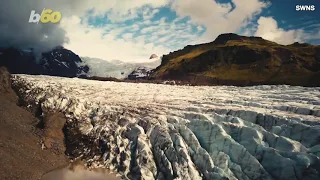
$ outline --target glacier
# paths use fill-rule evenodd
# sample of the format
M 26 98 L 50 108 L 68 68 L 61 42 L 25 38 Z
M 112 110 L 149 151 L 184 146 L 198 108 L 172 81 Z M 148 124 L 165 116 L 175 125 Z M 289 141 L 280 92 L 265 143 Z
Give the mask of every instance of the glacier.
M 90 77 L 94 76 L 101 77 L 113 77 L 119 79 L 124 79 L 128 77 L 128 75 L 140 67 L 143 67 L 147 69 L 154 69 L 157 67 L 161 64 L 161 57 L 154 58 L 152 59 L 148 59 L 147 61 L 138 63 L 125 62 L 118 60 L 105 60 L 97 58 L 85 57 L 81 57 L 81 58 L 83 62 L 78 65 L 86 65 L 89 67 L 89 71 L 86 75 Z
M 73 159 L 80 158 L 86 161 L 86 165 L 90 167 L 103 167 L 119 174 L 124 179 L 158 179 L 195 180 L 199 179 L 260 180 L 270 180 L 274 179 L 289 180 L 315 180 L 320 179 L 320 88 L 296 87 L 284 85 L 275 86 L 269 85 L 246 87 L 224 86 L 184 86 L 157 84 L 114 82 L 104 82 L 71 78 L 66 78 L 47 76 L 38 76 L 15 74 L 12 78 L 14 87 L 26 106 L 32 109 L 40 108 L 43 114 L 57 111 L 62 112 L 67 116 L 66 131 L 67 152 Z

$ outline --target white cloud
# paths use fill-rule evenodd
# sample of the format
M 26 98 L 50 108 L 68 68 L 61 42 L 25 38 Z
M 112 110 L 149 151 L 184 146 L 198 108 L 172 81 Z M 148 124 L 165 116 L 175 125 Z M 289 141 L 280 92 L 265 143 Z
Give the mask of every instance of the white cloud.
M 157 26 L 148 26 L 150 27 L 143 28 L 141 31 L 141 33 L 147 33 L 155 31 L 160 27 Z
M 152 42 L 158 39 L 160 37 L 158 35 L 154 35 L 154 34 L 148 39 Z
M 202 0 L 200 4 L 198 1 L 188 0 L 175 0 L 172 6 L 172 9 L 175 10 L 180 17 L 190 17 L 190 19 L 193 24 L 204 25 L 207 30 L 205 36 L 203 37 L 203 41 L 211 41 L 218 35 L 222 33 L 231 32 L 237 32 L 243 27 L 256 15 L 262 11 L 262 9 L 268 6 L 268 4 L 257 0 L 246 0 L 245 4 L 242 0 L 232 0 L 235 7 L 233 10 L 231 3 L 227 3 L 221 4 L 211 0 Z
M 159 22 L 159 26 L 164 25 L 165 25 L 166 21 L 166 17 L 162 17 Z
M 143 12 L 143 18 L 144 20 L 148 20 L 152 19 L 155 15 L 155 14 L 159 13 L 159 9 L 155 9 L 151 10 L 149 9 Z
M 121 35 L 124 30 L 123 28 L 116 28 L 118 29 L 114 29 L 108 32 L 107 34 L 112 36 L 116 38 L 116 36 Z M 98 28 L 92 28 L 92 31 L 95 32 L 97 31 L 94 30 Z M 96 33 L 100 33 L 100 31 L 99 31 Z
M 201 26 L 197 26 L 197 30 L 200 31 L 204 30 L 203 29 L 203 27 Z
M 105 28 L 93 28 L 85 24 L 80 24 L 81 20 L 78 16 L 74 16 L 67 19 L 60 24 L 66 32 L 69 39 L 70 39 L 70 43 L 65 45 L 66 48 L 70 49 L 81 56 L 95 57 L 108 60 L 115 59 L 126 61 L 144 61 L 148 60 L 149 56 L 154 53 L 159 55 L 164 54 L 169 51 L 169 50 L 162 46 L 157 46 L 152 43 L 148 44 L 145 43 L 145 36 L 142 35 L 138 37 L 131 39 L 129 38 L 133 35 L 129 33 L 122 35 L 128 39 L 124 40 L 120 38 L 115 38 L 122 30 L 121 28 L 112 30 L 108 33 L 107 33 L 102 37 L 105 32 Z
M 173 37 L 170 36 L 164 36 L 160 38 L 156 41 L 162 43 L 167 41 L 171 38 Z
M 159 36 L 170 34 L 170 32 L 176 31 L 175 30 L 174 26 L 173 28 L 172 26 L 171 30 L 162 28 L 160 28 L 156 31 L 151 34 Z
M 133 25 L 126 28 L 130 31 L 134 31 L 134 32 L 139 30 L 140 29 L 139 25 L 135 24 L 133 24 Z
M 139 36 L 138 36 L 134 38 L 135 42 L 136 43 L 140 44 L 144 44 L 146 40 L 145 35 L 141 35 Z
M 128 20 L 134 19 L 138 17 L 138 13 L 136 9 L 131 9 L 126 12 L 127 13 L 120 12 L 114 11 L 116 10 L 111 10 L 108 14 L 108 19 L 110 19 L 112 23 L 113 22 L 122 22 Z
M 133 35 L 133 33 L 126 33 L 121 36 L 125 39 L 132 39 Z
M 152 21 L 151 20 L 147 20 L 143 22 L 144 25 L 148 25 L 152 24 Z
M 278 27 L 278 24 L 276 20 L 271 17 L 260 17 L 258 21 L 258 25 L 257 29 L 255 33 L 255 36 L 259 36 L 272 41 L 282 44 L 290 44 L 294 42 L 302 42 L 304 39 L 306 35 L 304 31 L 300 29 L 294 30 L 287 30 L 287 31 L 283 29 Z

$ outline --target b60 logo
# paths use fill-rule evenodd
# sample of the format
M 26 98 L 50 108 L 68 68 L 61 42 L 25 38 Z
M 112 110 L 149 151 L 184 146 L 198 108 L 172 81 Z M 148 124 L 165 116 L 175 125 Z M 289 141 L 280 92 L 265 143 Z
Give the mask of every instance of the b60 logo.
M 39 20 L 42 23 L 50 23 L 48 22 L 54 23 L 58 23 L 61 19 L 62 16 L 60 12 L 57 11 L 53 12 L 53 10 L 49 9 L 44 9 L 41 14 L 41 15 L 36 13 L 35 10 L 32 10 L 30 15 L 29 22 L 30 23 L 39 23 Z

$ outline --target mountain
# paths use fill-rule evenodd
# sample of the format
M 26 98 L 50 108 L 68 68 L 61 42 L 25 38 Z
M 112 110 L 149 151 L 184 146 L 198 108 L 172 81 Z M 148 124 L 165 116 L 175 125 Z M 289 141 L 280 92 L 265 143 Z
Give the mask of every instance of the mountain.
M 87 74 L 90 77 L 111 77 L 119 79 L 124 79 L 128 77 L 128 75 L 134 72 L 138 69 L 140 68 L 149 69 L 154 69 L 161 64 L 161 59 L 158 57 L 152 58 L 147 61 L 138 63 L 133 63 L 125 62 L 117 60 L 105 60 L 97 58 L 83 57 L 81 57 L 81 58 L 83 62 L 82 64 L 88 66 L 89 70 Z
M 80 65 L 82 61 L 79 56 L 74 53 L 73 52 L 62 47 L 57 47 L 51 51 L 43 53 L 39 59 L 36 58 L 32 50 L 25 50 L 14 48 L 4 48 L 0 49 L 0 66 L 6 66 L 10 73 L 19 74 L 46 75 L 58 76 L 67 77 L 76 77 L 85 75 L 89 71 L 89 67 L 84 65 Z
M 154 59 L 159 57 L 155 54 L 152 54 L 149 59 Z
M 71 51 L 62 47 L 58 47 L 48 52 L 42 53 L 40 58 L 35 57 L 34 53 L 30 49 L 6 48 L 0 48 L 0 66 L 4 66 L 8 69 L 10 73 L 17 74 L 46 75 L 58 76 L 65 77 L 110 77 L 114 78 L 123 79 L 127 78 L 129 74 L 141 67 L 148 69 L 153 69 L 160 65 L 161 59 L 157 56 L 153 54 L 148 61 L 144 62 L 136 63 L 131 63 L 125 62 L 118 60 L 105 60 L 97 58 L 84 57 L 80 57 Z
M 198 84 L 243 85 L 274 84 L 302 85 L 303 86 L 320 86 L 320 82 L 318 78 L 320 75 L 320 46 L 306 44 L 296 43 L 289 45 L 281 45 L 264 39 L 260 37 L 248 37 L 230 33 L 220 35 L 212 42 L 204 44 L 194 45 L 187 46 L 181 50 L 175 51 L 163 56 L 161 64 L 152 75 L 155 79 L 162 79 L 179 80 L 189 82 L 193 84 Z
M 141 66 L 136 68 L 128 75 L 128 79 L 130 80 L 145 79 L 149 79 L 154 71 L 157 66 L 158 68 L 159 64 L 156 64 L 155 65 L 151 67 L 146 66 L 146 64 L 143 66 Z M 162 59 L 157 56 L 158 55 L 152 54 L 149 59 L 153 62 L 158 62 L 160 63 L 161 60 Z
M 152 68 L 143 67 L 139 67 L 137 68 L 132 72 L 128 75 L 128 79 L 131 80 L 142 79 L 146 79 L 153 73 L 154 69 Z

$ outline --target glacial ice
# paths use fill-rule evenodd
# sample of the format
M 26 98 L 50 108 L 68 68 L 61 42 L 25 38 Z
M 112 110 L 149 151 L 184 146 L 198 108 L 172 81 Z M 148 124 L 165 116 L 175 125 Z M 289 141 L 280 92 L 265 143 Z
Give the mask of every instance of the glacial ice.
M 183 180 L 212 179 L 267 180 L 271 179 L 292 180 L 313 180 L 320 179 L 320 88 L 295 87 L 283 85 L 279 86 L 260 86 L 248 87 L 216 86 L 212 87 L 200 86 L 175 86 L 160 84 L 149 84 L 114 82 L 104 82 L 71 78 L 65 78 L 45 76 L 13 75 L 13 86 L 19 90 L 18 94 L 29 107 L 34 108 L 41 107 L 42 112 L 59 111 L 65 113 L 68 118 L 67 127 L 68 133 L 66 137 L 76 148 L 67 145 L 70 155 L 74 158 L 80 157 L 86 160 L 88 166 L 97 167 L 106 167 L 120 174 L 125 179 L 179 179 Z

